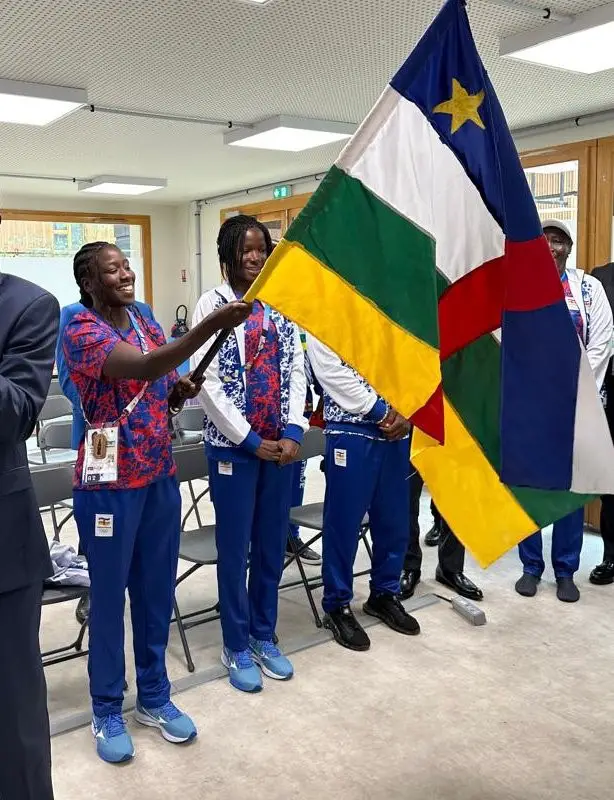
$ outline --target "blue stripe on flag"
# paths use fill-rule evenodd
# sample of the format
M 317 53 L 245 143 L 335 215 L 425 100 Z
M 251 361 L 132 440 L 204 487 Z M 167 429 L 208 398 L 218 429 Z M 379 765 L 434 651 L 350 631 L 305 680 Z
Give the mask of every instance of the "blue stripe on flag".
M 575 419 L 581 351 L 581 345 L 563 300 L 550 306 L 533 311 L 505 312 L 501 350 L 502 366 L 501 389 L 501 480 L 508 485 L 550 490 L 569 489 L 571 485 Z
M 391 86 L 403 96 L 418 106 L 446 145 L 451 148 L 481 195 L 485 204 L 510 240 L 521 242 L 536 238 L 542 234 L 541 224 L 509 130 L 495 92 L 478 54 L 468 22 L 463 0 L 448 0 L 406 61 L 391 81 Z M 475 95 L 484 90 L 485 96 L 478 110 L 484 129 L 469 119 L 455 133 L 451 132 L 452 116 L 447 113 L 434 113 L 434 108 L 451 99 L 453 78 L 469 93 Z

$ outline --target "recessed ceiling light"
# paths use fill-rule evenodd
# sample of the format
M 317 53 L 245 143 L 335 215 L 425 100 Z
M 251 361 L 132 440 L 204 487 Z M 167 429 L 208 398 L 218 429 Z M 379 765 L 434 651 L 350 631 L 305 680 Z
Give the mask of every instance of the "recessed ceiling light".
M 137 178 L 132 177 L 103 175 L 105 176 L 99 176 L 87 181 L 78 181 L 78 191 L 100 194 L 131 195 L 140 195 L 167 187 L 167 181 L 163 179 Z
M 45 126 L 63 117 L 81 107 L 87 103 L 87 95 L 85 90 L 65 87 L 61 87 L 0 79 L 0 123 L 6 123 L 39 126 Z
M 241 0 L 242 2 L 246 2 L 252 4 L 260 5 L 264 5 L 271 1 L 269 0 Z
M 614 2 L 574 16 L 571 22 L 550 23 L 540 28 L 505 37 L 500 40 L 500 55 L 559 69 L 590 74 L 614 68 Z
M 350 138 L 356 130 L 356 126 L 352 124 L 286 116 L 277 116 L 258 123 L 250 127 L 241 128 L 224 134 L 224 142 L 229 145 L 251 148 L 296 152 Z

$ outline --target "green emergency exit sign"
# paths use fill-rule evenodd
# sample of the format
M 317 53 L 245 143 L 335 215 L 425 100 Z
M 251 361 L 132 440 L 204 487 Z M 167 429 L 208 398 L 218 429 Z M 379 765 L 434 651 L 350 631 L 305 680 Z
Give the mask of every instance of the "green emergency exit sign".
M 289 185 L 279 185 L 274 187 L 273 192 L 273 199 L 284 199 L 292 196 L 292 187 Z

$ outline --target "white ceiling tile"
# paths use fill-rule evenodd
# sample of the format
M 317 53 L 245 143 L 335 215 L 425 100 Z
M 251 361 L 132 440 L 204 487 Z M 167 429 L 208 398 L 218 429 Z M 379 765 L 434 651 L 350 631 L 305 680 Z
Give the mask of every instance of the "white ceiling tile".
M 0 78 L 85 87 L 93 104 L 168 114 L 250 122 L 280 113 L 359 123 L 440 7 L 440 0 L 272 0 L 263 7 L 230 0 L 3 0 L 0 33 Z M 39 130 L 0 124 L 0 172 L 88 177 L 99 173 L 167 177 L 169 189 L 156 193 L 155 202 L 177 202 L 247 186 L 325 170 L 339 151 L 339 144 L 296 154 L 231 149 L 222 145 L 222 128 L 113 116 L 80 111 L 56 124 Z M 530 14 L 481 0 L 469 0 L 469 11 L 475 37 L 511 126 L 522 127 L 608 108 L 614 97 L 614 71 L 586 77 L 498 58 L 498 37 L 547 23 Z M 77 192 L 71 184 L 20 182 L 20 191 L 64 195 Z M 594 0 L 552 0 L 555 10 L 573 14 L 605 3 Z M 14 191 L 16 182 L 0 179 L 0 191 Z

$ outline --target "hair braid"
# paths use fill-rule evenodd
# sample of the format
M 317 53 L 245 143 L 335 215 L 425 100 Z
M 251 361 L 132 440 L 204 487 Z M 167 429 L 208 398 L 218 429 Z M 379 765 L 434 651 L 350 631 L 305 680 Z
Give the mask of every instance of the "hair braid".
M 92 268 L 97 265 L 98 255 L 105 247 L 116 247 L 108 242 L 99 241 L 83 245 L 79 251 L 75 254 L 73 262 L 73 269 L 74 277 L 80 291 L 80 302 L 87 308 L 93 308 L 93 297 L 84 289 L 83 284 L 84 279 L 93 275 Z

